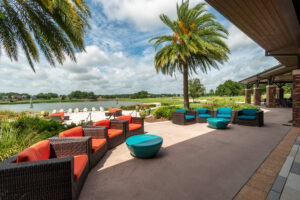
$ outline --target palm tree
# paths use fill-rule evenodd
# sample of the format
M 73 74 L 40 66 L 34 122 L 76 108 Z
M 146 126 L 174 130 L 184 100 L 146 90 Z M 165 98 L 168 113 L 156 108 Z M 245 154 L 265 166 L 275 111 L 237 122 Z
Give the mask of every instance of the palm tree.
M 189 1 L 182 1 L 180 7 L 177 3 L 177 20 L 171 21 L 169 17 L 163 14 L 159 16 L 163 23 L 169 27 L 172 31 L 174 35 L 164 35 L 155 37 L 149 40 L 149 42 L 155 40 L 154 49 L 160 48 L 156 54 L 154 59 L 154 63 L 157 73 L 161 72 L 164 74 L 168 74 L 172 76 L 176 70 L 183 74 L 183 79 L 184 107 L 189 110 L 188 81 L 188 77 L 192 72 L 196 73 L 199 68 L 205 73 L 212 68 L 218 68 L 218 63 L 222 63 L 228 59 L 227 55 L 230 51 L 226 44 L 223 42 L 222 38 L 226 39 L 228 35 L 227 31 L 221 24 L 217 22 L 214 15 L 208 12 L 205 8 L 205 3 L 196 4 L 193 8 L 189 8 Z
M 1 49 L 4 49 L 9 58 L 16 61 L 18 60 L 18 52 L 19 48 L 23 49 L 26 57 L 34 72 L 34 66 L 33 62 L 39 62 L 39 51 L 42 51 L 48 62 L 53 66 L 55 66 L 55 62 L 62 64 L 65 59 L 65 54 L 71 58 L 71 60 L 76 61 L 74 51 L 84 51 L 84 44 L 83 37 L 85 33 L 85 29 L 89 27 L 87 20 L 90 16 L 90 12 L 88 7 L 84 0 L 0 0 L 0 57 L 1 55 Z

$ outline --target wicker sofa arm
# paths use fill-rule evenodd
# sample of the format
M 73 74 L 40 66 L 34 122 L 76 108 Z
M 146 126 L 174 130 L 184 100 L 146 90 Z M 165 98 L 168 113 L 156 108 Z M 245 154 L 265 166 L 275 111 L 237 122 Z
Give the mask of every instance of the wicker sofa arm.
M 215 111 L 213 110 L 207 110 L 207 114 L 213 115 L 212 116 L 213 118 L 215 115 Z
M 128 121 L 126 120 L 111 120 L 110 128 L 113 129 L 120 129 L 125 130 L 126 128 L 127 125 L 128 127 Z
M 260 110 L 256 112 L 255 115 L 256 119 L 261 118 L 259 117 L 263 117 L 264 111 Z
M 174 111 L 172 112 L 172 116 L 174 116 L 184 118 L 185 117 L 185 113 L 184 112 L 180 112 Z
M 73 157 L 65 157 L 67 158 L 51 159 L 18 163 L 0 164 L 0 199 L 72 199 L 72 183 L 74 178 L 73 171 L 73 164 L 74 162 Z
M 50 139 L 49 138 L 51 146 L 50 157 L 51 158 L 60 158 L 79 155 L 86 154 L 89 156 L 92 151 L 91 146 L 92 148 L 91 141 L 92 137 L 62 137 L 64 138 Z
M 88 127 L 83 127 L 83 135 L 86 136 L 90 136 L 94 139 L 107 139 L 108 137 L 108 131 L 107 127 L 97 126 L 90 126 Z
M 145 125 L 144 124 L 144 118 L 138 117 L 132 117 L 132 123 L 139 124 Z

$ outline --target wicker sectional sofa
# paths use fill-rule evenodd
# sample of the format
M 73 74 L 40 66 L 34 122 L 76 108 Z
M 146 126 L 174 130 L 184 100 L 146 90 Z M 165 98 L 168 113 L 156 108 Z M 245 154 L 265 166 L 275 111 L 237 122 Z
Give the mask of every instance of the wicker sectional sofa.
M 56 199 L 77 199 L 80 193 L 81 189 L 88 174 L 89 170 L 88 153 L 89 155 L 88 143 L 90 138 L 84 138 L 71 141 L 69 140 L 52 141 L 46 140 L 39 142 L 20 153 L 4 161 L 0 165 L 0 200 L 21 199 L 45 199 L 49 200 Z
M 192 124 L 196 122 L 196 111 L 190 110 L 191 111 L 184 109 L 179 109 L 177 110 L 172 112 L 172 122 L 175 124 L 181 125 L 185 125 Z
M 252 126 L 256 126 L 260 127 L 264 125 L 264 112 L 256 109 L 243 109 L 236 112 L 236 116 L 235 123 L 241 125 Z

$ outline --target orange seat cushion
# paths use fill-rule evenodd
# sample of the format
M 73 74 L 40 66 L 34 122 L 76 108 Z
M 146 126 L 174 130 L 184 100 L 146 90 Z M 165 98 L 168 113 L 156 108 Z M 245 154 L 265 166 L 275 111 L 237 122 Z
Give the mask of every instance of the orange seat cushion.
M 129 131 L 130 131 L 141 128 L 143 126 L 140 124 L 135 124 L 131 123 L 130 125 L 129 123 Z
M 98 121 L 94 123 L 93 122 L 93 126 L 103 126 L 109 128 L 110 124 L 110 120 L 100 120 L 102 121 Z
M 88 160 L 88 156 L 86 155 L 76 155 L 78 156 L 74 156 L 74 174 L 75 180 L 78 180 L 80 177 L 82 173 L 83 172 Z
M 81 126 L 78 126 L 73 128 L 60 133 L 59 132 L 59 137 L 82 137 L 83 135 L 83 130 Z
M 18 154 L 17 158 L 17 162 L 22 162 L 33 161 L 49 159 L 50 157 L 50 144 L 49 140 L 43 140 L 31 146 L 20 153 Z
M 123 130 L 119 129 L 108 129 L 108 136 L 109 138 L 113 138 L 117 136 L 122 134 L 123 132 Z
M 132 118 L 131 116 L 121 116 L 116 118 L 119 120 L 127 120 L 129 123 L 130 125 Z
M 99 149 L 106 144 L 106 139 L 92 139 L 92 151 L 95 152 Z

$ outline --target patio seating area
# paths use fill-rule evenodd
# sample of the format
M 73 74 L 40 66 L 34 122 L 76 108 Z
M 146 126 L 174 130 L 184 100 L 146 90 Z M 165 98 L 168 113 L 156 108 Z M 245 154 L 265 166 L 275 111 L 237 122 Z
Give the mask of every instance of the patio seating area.
M 171 121 L 155 123 L 145 123 L 145 130 L 147 134 L 154 134 L 162 137 L 164 141 L 162 148 L 155 158 L 151 159 L 136 159 L 132 157 L 128 151 L 125 142 L 113 149 L 109 150 L 95 168 L 91 170 L 83 188 L 79 199 L 232 199 L 249 179 L 260 165 L 278 144 L 292 127 L 283 125 L 291 119 L 291 109 L 283 108 L 274 108 L 265 110 L 265 126 L 261 127 L 242 126 L 235 124 L 230 124 L 228 129 L 222 130 L 215 130 L 208 127 L 207 123 L 196 123 L 185 126 L 174 124 Z

